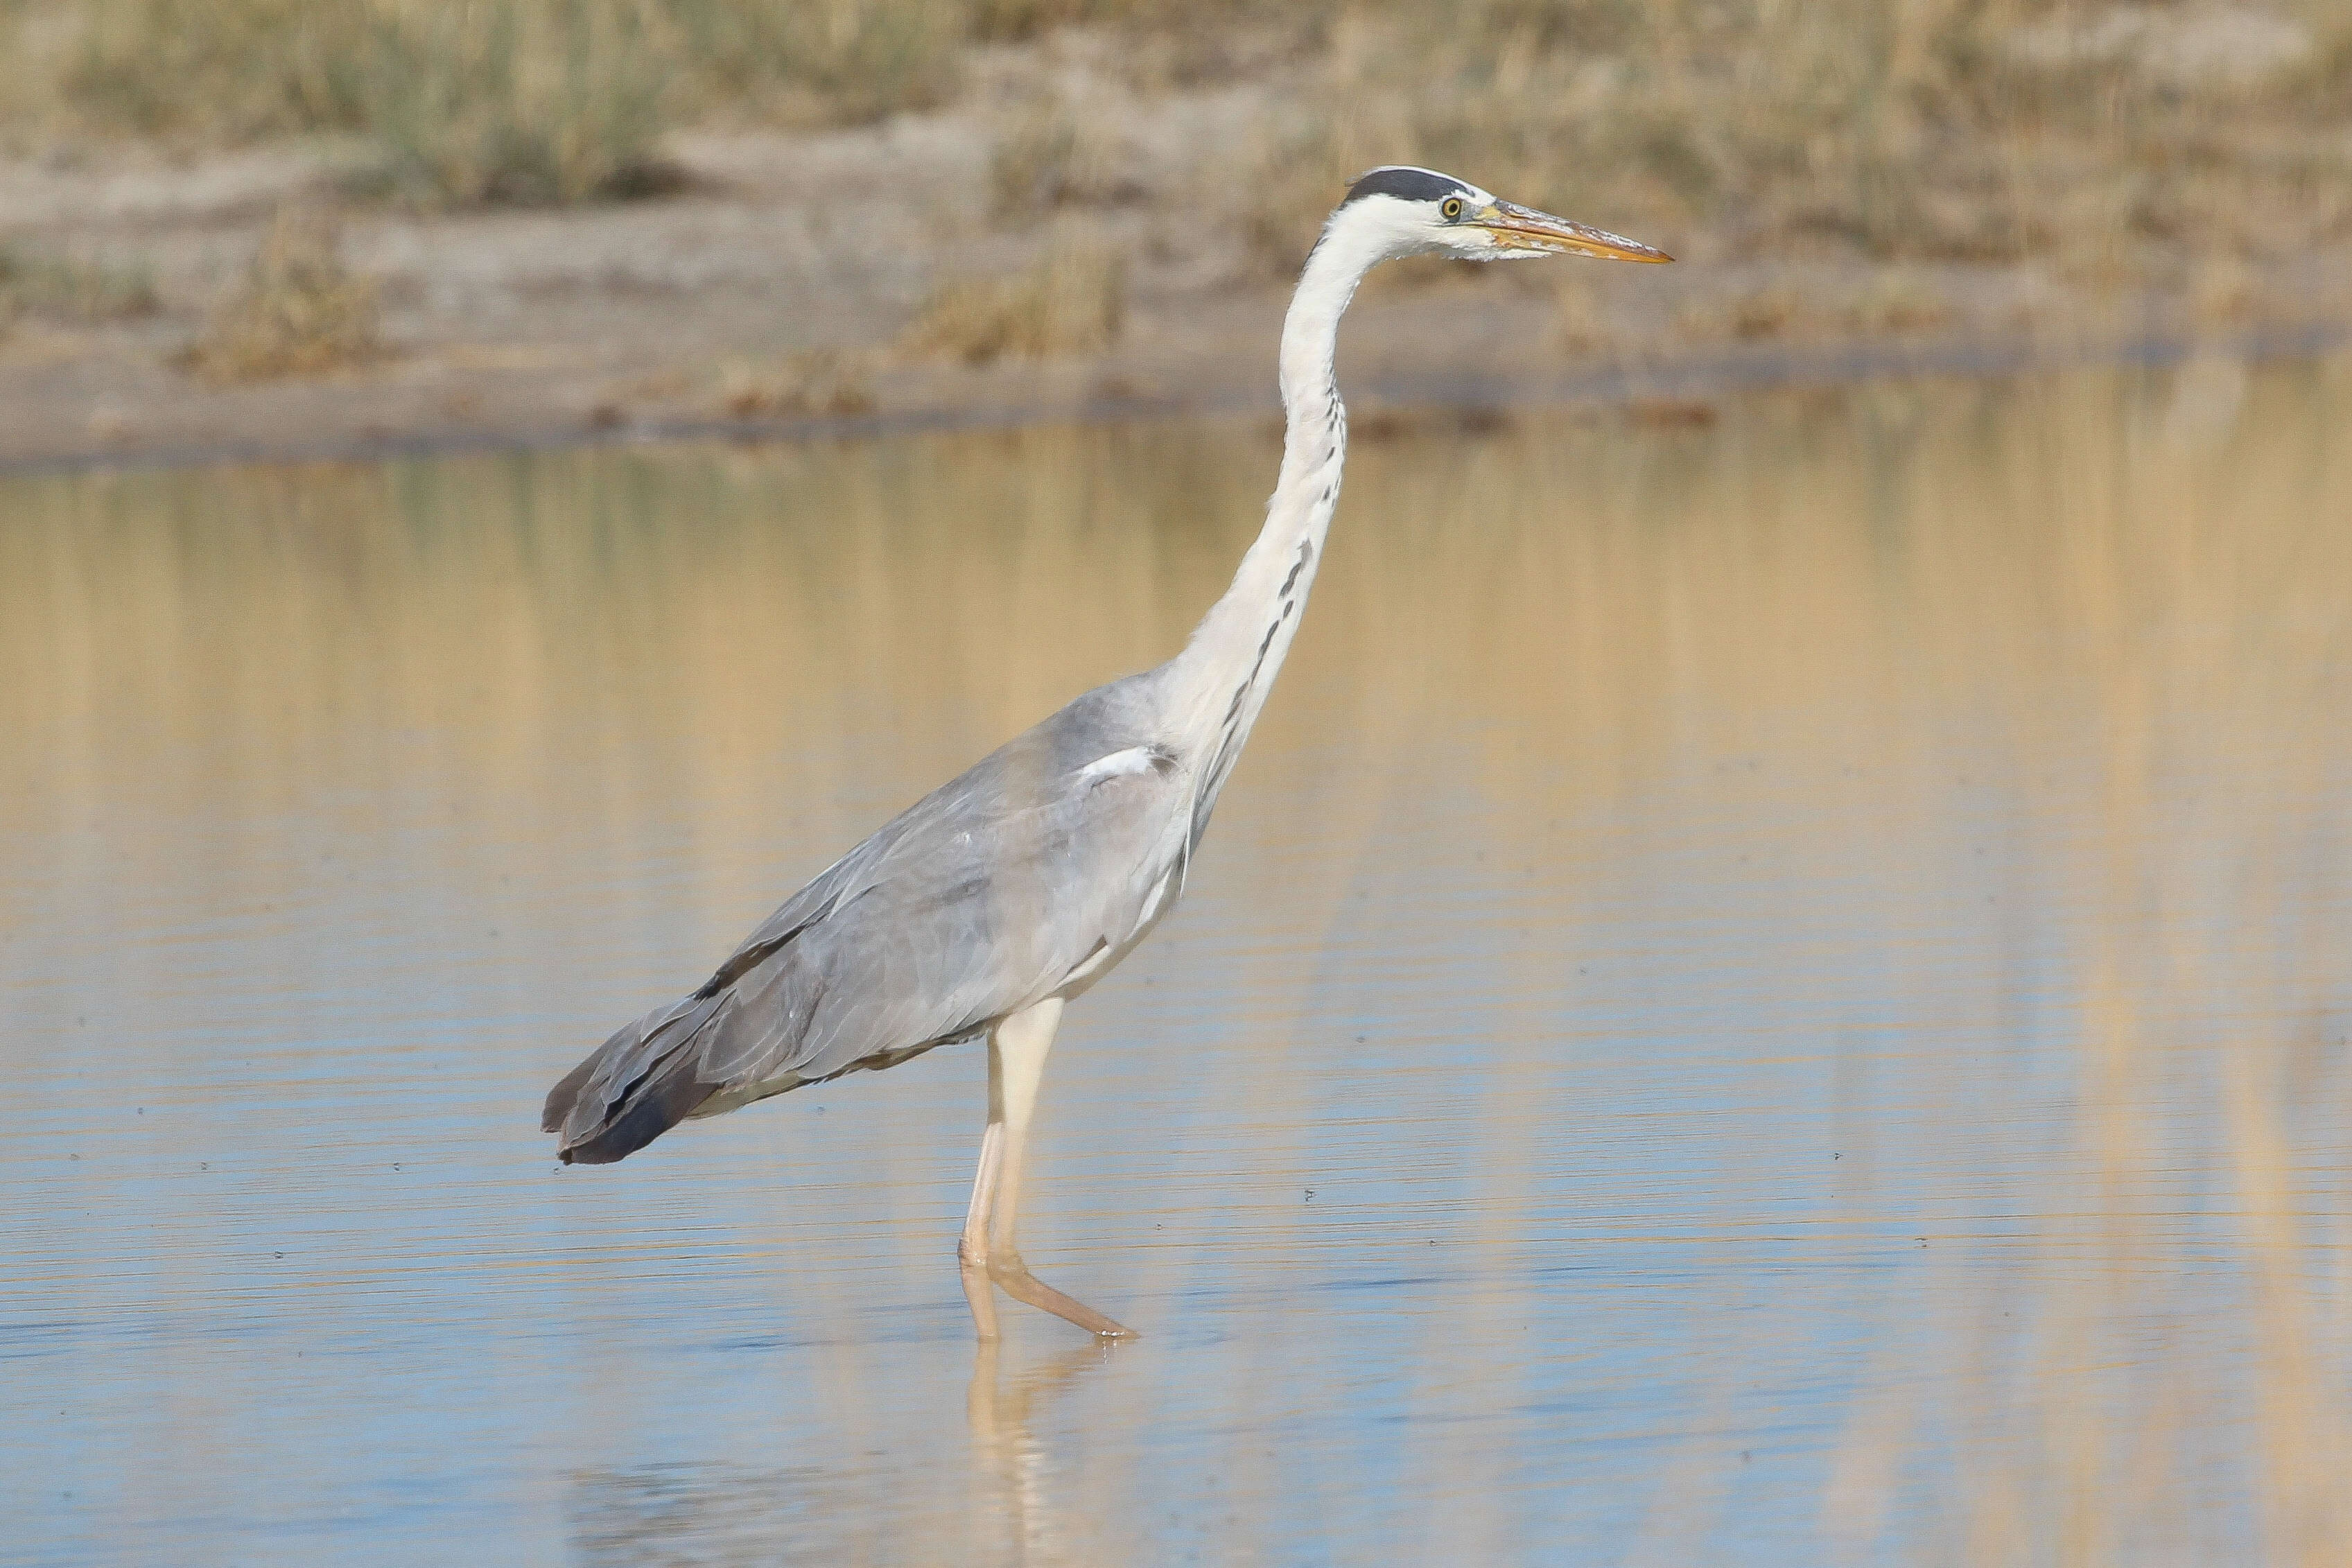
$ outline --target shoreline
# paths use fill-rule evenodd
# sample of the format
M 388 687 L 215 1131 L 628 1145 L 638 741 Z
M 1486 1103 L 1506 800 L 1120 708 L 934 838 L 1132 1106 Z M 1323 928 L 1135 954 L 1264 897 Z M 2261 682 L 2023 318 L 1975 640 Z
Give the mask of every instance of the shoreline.
M 1582 405 L 1639 412 L 1658 404 L 1658 423 L 1705 423 L 1714 416 L 1708 400 L 1761 390 L 1940 376 L 1989 379 L 2101 365 L 2164 368 L 2208 356 L 2250 363 L 2322 358 L 2352 343 L 2352 321 L 2317 320 L 2222 333 L 2153 332 L 2125 338 L 2055 340 L 2044 335 L 1868 341 L 1717 348 L 1630 363 L 1582 364 L 1546 374 L 1378 368 L 1342 384 L 1359 429 L 1426 413 L 1491 414 Z M 754 445 L 867 439 L 924 433 L 1273 415 L 1280 410 L 1270 380 L 1257 392 L 1210 385 L 1161 395 L 1131 392 L 1096 376 L 1072 394 L 938 401 L 867 413 L 773 417 L 677 416 L 551 421 L 536 427 L 431 426 L 188 442 L 121 443 L 98 447 L 0 455 L 0 479 L 245 466 L 362 463 L 586 447 L 723 442 Z
M 818 440 L 926 430 L 1252 413 L 1274 408 L 1275 348 L 1297 259 L 1349 169 L 1410 141 L 1410 126 L 1271 163 L 1302 94 L 1337 114 L 1368 89 L 1338 55 L 1270 58 L 1220 82 L 1138 79 L 1110 35 L 1060 34 L 982 51 L 967 90 L 940 106 L 833 130 L 681 126 L 659 144 L 674 182 L 656 194 L 559 205 L 402 202 L 354 189 L 349 140 L 288 138 L 227 149 L 107 142 L 0 147 L 0 475 L 405 457 L 669 440 Z M 2352 331 L 2352 206 L 2335 218 L 2184 174 L 2128 211 L 2090 196 L 2131 189 L 2117 145 L 2077 125 L 2000 114 L 1913 171 L 1940 193 L 1920 235 L 1840 228 L 1837 179 L 1765 179 L 1738 200 L 1670 196 L 1635 157 L 1605 180 L 1486 145 L 1477 172 L 1518 197 L 1662 247 L 1684 260 L 1661 269 L 1575 261 L 1496 270 L 1412 261 L 1367 284 L 1341 339 L 1340 383 L 1360 414 L 1702 399 L 1746 386 L 1929 374 L 1994 375 L 2073 363 L 2325 352 Z M 2033 181 L 1980 190 L 1962 177 L 2010 134 Z M 1786 125 L 1722 122 L 1726 177 Z M 2292 94 L 2247 124 L 2310 152 L 2326 129 L 2284 120 Z M 1939 227 L 2011 224 L 2030 216 L 2044 228 L 1999 243 Z M 2226 169 L 2264 169 L 2260 135 Z M 1616 88 L 1586 118 L 1609 124 Z

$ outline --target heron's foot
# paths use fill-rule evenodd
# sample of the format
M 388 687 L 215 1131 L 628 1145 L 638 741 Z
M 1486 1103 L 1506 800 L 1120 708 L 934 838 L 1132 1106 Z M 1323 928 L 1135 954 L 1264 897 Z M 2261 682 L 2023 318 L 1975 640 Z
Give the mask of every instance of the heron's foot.
M 1049 1312 L 1103 1338 L 1136 1338 L 1136 1331 L 1037 1279 L 1016 1252 L 998 1252 L 976 1260 L 966 1248 L 959 1247 L 967 1298 L 971 1302 L 978 1337 L 986 1342 L 997 1338 L 993 1301 L 988 1300 L 986 1281 L 992 1281 L 1014 1300 Z
M 997 1318 L 987 1262 L 984 1257 L 975 1258 L 967 1247 L 960 1245 L 958 1250 L 962 1286 L 973 1318 L 977 1338 L 984 1344 L 992 1344 L 999 1339 Z

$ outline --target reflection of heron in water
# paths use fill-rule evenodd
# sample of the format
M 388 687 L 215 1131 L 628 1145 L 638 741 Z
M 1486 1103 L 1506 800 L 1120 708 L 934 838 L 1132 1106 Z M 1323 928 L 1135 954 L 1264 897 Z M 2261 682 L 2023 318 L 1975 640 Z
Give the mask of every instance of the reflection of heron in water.
M 1121 1352 L 1111 1340 L 1070 1344 L 1064 1352 L 1013 1376 L 1009 1384 L 999 1375 L 998 1341 L 988 1338 L 978 1346 L 967 1394 L 967 1421 L 976 1471 L 993 1493 L 997 1514 L 1009 1532 L 1014 1560 L 1026 1563 L 1054 1549 L 1059 1538 L 1086 1519 L 1083 1507 L 1075 1518 L 1047 1490 L 1052 1473 L 1034 1423 L 1041 1411 L 1049 1411 L 1086 1375 Z
M 566 1162 L 616 1162 L 688 1117 L 709 1115 L 852 1070 L 889 1067 L 934 1047 L 985 1036 L 990 1039 L 989 1117 L 959 1257 L 980 1336 L 997 1333 L 991 1285 L 1102 1335 L 1130 1331 L 1034 1278 L 1015 1247 L 1015 1214 L 1031 1110 L 1064 1005 L 1118 963 L 1165 914 L 1182 889 L 1191 857 L 1283 661 L 1316 574 L 1340 483 L 1346 426 L 1332 372 L 1338 322 L 1365 272 L 1382 260 L 1423 253 L 1491 261 L 1562 252 L 1648 262 L 1669 258 L 1633 241 L 1501 201 L 1465 183 L 1420 168 L 1386 167 L 1361 177 L 1327 222 L 1295 293 L 1281 336 L 1278 380 L 1288 422 L 1284 459 L 1265 522 L 1227 591 L 1169 663 L 1091 690 L 911 806 L 784 903 L 690 996 L 624 1026 L 551 1091 L 542 1120 Z
M 1112 1362 L 1129 1352 L 1120 1341 L 1090 1338 L 1000 1369 L 1000 1341 L 980 1342 L 965 1393 L 969 1500 L 945 1507 L 952 1422 L 940 1400 L 920 1405 L 920 1436 L 895 1436 L 856 1410 L 835 1411 L 836 1447 L 816 1463 L 772 1464 L 720 1442 L 718 1454 L 677 1453 L 623 1466 L 585 1468 L 571 1475 L 567 1500 L 572 1562 L 637 1567 L 658 1563 L 1089 1562 L 1105 1560 L 1088 1545 L 1118 1513 L 1071 1470 L 1067 1434 L 1097 1425 Z M 819 1342 L 803 1347 L 814 1360 L 835 1363 L 844 1348 Z M 853 1390 L 877 1368 L 858 1363 L 843 1368 Z M 917 1378 L 914 1384 L 937 1395 L 950 1384 Z M 797 1359 L 786 1377 L 814 1373 Z M 892 1368 L 907 1365 L 892 1347 Z M 1097 1403 L 1074 1398 L 1086 1388 Z

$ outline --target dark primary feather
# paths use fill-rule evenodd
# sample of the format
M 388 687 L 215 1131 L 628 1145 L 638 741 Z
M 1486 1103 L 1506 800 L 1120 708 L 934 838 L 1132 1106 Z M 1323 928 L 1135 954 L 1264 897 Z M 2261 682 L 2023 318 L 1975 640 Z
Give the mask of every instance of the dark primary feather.
M 1146 724 L 1153 673 L 1096 689 L 919 801 L 788 899 L 692 995 L 625 1026 L 551 1090 L 541 1119 L 567 1162 L 603 1163 L 624 1158 L 679 1121 L 859 1068 L 887 1067 L 937 1046 L 971 1037 L 1003 1016 L 1052 994 L 1101 949 L 1126 947 L 1168 901 L 1151 897 L 1185 843 L 1189 803 L 1182 771 Z M 1088 781 L 1087 764 L 1131 746 L 1159 746 L 1147 768 Z

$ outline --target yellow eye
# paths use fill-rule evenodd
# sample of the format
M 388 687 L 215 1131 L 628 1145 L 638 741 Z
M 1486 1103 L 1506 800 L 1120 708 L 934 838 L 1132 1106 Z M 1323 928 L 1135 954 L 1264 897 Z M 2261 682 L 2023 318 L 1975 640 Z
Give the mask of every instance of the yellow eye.
M 1444 218 L 1448 221 L 1459 220 L 1465 206 L 1460 197 L 1447 197 L 1441 205 L 1441 213 Z

